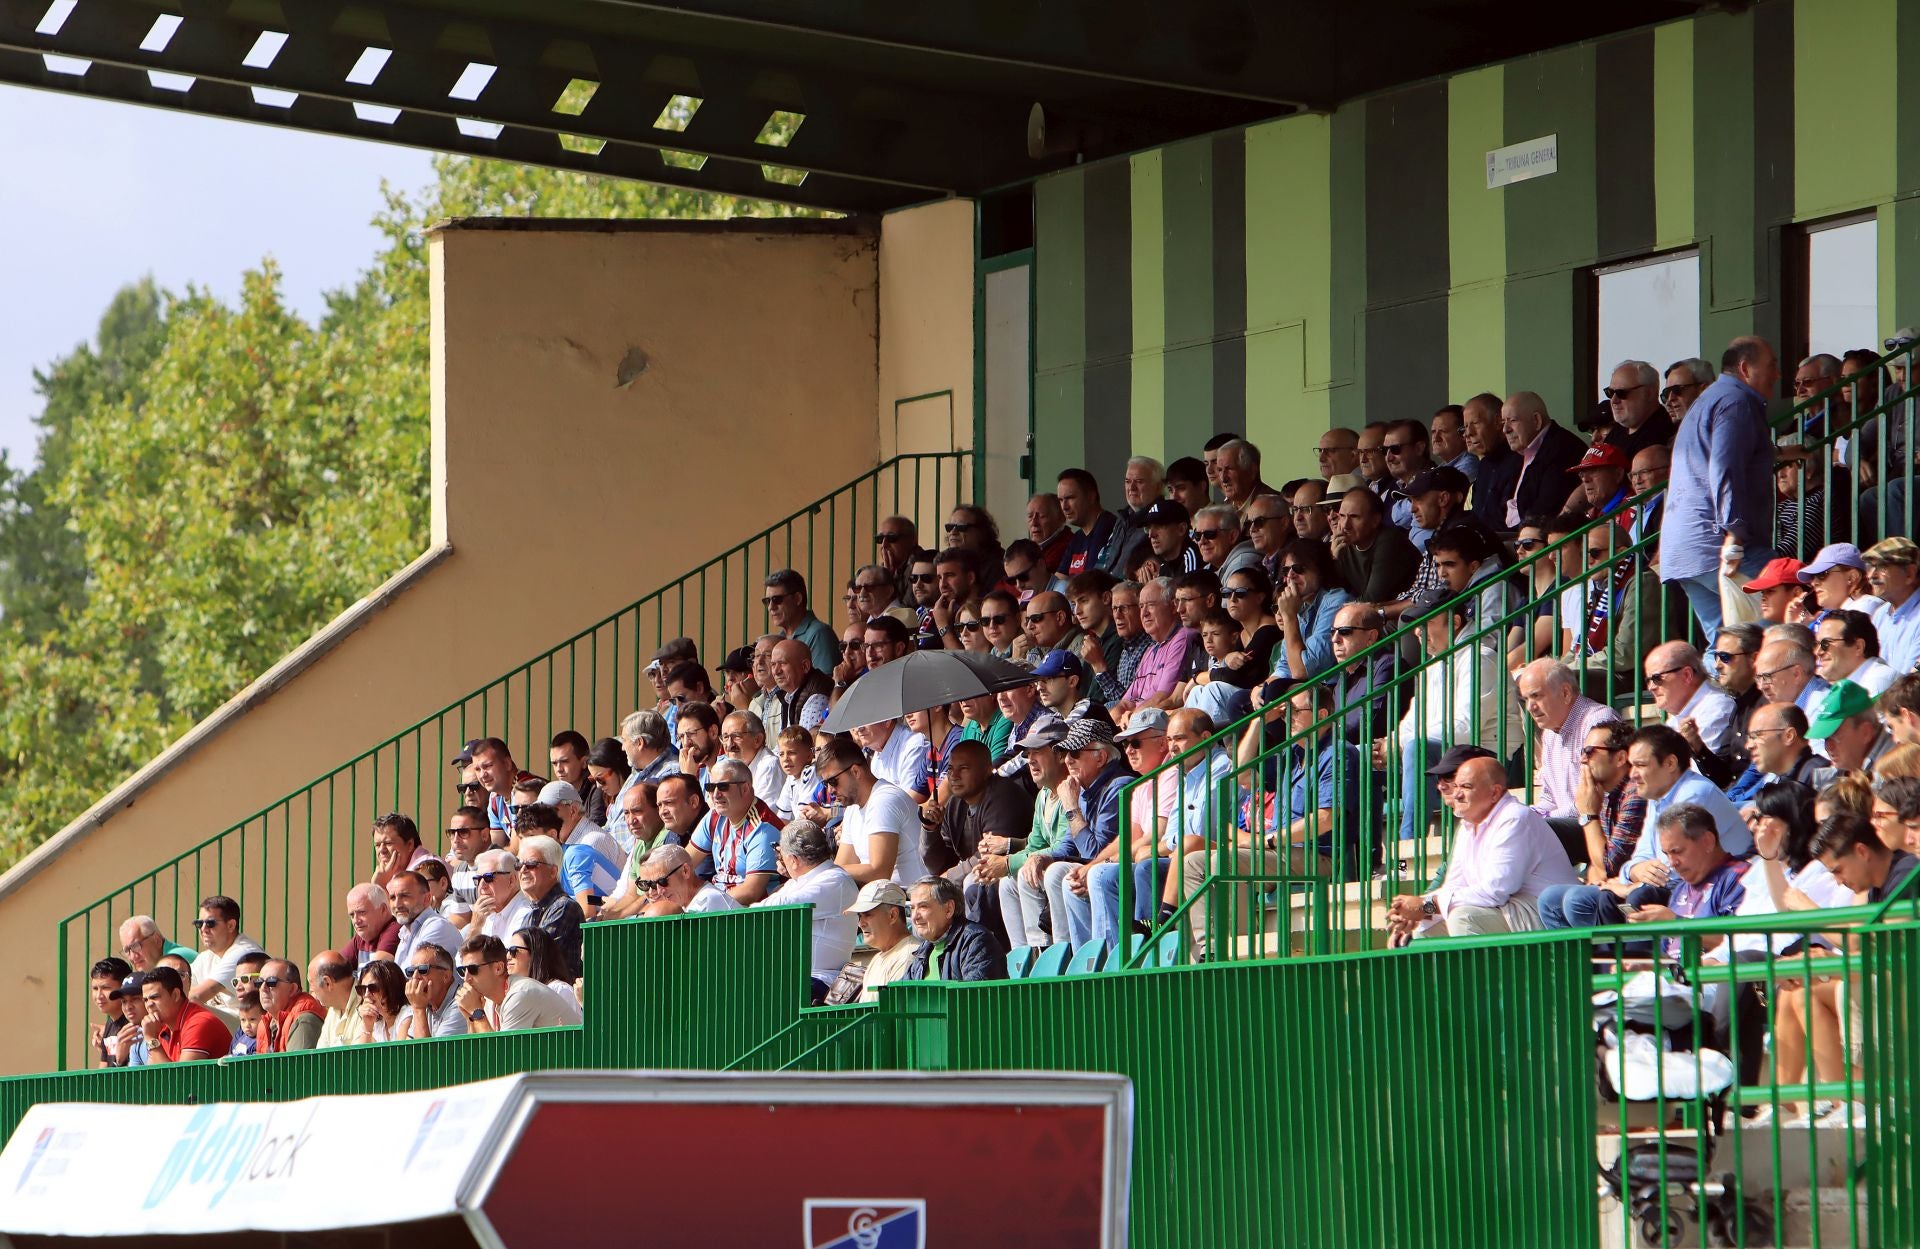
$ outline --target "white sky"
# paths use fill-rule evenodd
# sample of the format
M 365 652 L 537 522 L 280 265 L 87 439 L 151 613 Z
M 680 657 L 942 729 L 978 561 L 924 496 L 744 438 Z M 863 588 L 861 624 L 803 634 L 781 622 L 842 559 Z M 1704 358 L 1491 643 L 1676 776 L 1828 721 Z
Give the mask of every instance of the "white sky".
M 271 254 L 281 265 L 284 292 L 294 310 L 311 318 L 323 309 L 322 292 L 348 284 L 369 264 L 381 240 L 369 223 L 381 204 L 381 179 L 412 192 L 432 180 L 429 152 L 54 93 L 0 86 L 0 312 L 0 444 L 17 467 L 33 462 L 40 400 L 33 390 L 32 372 L 91 337 L 110 298 L 120 286 L 151 272 L 164 288 L 179 291 L 192 282 L 231 300 L 244 271 Z

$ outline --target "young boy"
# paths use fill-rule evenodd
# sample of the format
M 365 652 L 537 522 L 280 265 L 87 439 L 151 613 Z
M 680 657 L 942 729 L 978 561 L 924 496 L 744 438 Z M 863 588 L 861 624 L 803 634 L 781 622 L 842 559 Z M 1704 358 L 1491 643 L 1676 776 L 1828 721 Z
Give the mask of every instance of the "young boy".
M 783 728 L 776 739 L 776 753 L 779 764 L 786 779 L 780 792 L 771 805 L 784 822 L 795 818 L 798 805 L 804 802 L 813 802 L 816 786 L 812 763 L 815 738 L 805 729 L 796 725 Z
M 250 990 L 241 994 L 238 999 L 241 1027 L 240 1032 L 234 1037 L 229 1055 L 250 1055 L 257 1052 L 258 1034 L 264 1014 L 258 991 Z

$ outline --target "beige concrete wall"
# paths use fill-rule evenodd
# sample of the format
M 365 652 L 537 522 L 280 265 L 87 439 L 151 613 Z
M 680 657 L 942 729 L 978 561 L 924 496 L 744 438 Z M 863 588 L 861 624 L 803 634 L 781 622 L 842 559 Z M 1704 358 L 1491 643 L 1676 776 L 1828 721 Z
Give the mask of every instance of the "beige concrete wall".
M 11 953 L 3 980 L 10 1020 L 0 1032 L 0 1072 L 43 1070 L 55 1064 L 55 991 L 81 978 L 88 961 L 119 947 L 104 925 L 72 933 L 61 977 L 54 973 L 58 922 L 126 881 L 187 849 L 868 469 L 877 459 L 878 240 L 843 224 L 619 226 L 609 223 L 461 223 L 434 236 L 433 538 L 451 547 L 390 587 L 387 599 L 347 620 L 0 881 L 0 940 Z M 336 900 L 367 860 L 362 831 L 376 809 L 409 809 L 434 839 L 451 802 L 445 758 L 464 736 L 510 728 L 542 762 L 548 729 L 572 725 L 595 737 L 630 708 L 642 656 L 684 624 L 710 649 L 763 627 L 757 576 L 790 560 L 785 546 L 736 556 L 723 606 L 718 583 L 598 632 L 332 780 L 151 882 L 114 912 L 153 911 L 178 935 L 199 896 L 218 887 L 241 898 L 253 916 L 246 925 L 272 949 L 301 955 L 344 927 Z M 871 548 L 872 506 L 850 504 L 813 520 L 820 578 L 844 577 L 855 547 Z M 840 554 L 825 560 L 830 525 Z
M 949 200 L 891 214 L 882 219 L 880 245 L 879 435 L 882 455 L 972 446 L 974 415 L 974 203 L 969 200 Z

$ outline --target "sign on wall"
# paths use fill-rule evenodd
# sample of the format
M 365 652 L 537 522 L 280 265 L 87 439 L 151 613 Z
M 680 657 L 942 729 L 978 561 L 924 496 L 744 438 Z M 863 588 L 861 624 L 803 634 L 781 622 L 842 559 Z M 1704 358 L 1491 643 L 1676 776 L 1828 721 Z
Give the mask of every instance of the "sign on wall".
M 1491 189 L 1552 174 L 1557 171 L 1557 133 L 1488 151 L 1487 156 L 1487 187 Z

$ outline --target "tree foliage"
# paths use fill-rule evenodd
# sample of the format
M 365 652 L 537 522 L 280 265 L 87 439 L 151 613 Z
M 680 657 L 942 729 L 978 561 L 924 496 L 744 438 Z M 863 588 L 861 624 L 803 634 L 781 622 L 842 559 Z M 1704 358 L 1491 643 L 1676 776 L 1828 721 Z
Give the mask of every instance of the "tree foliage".
M 432 185 L 411 195 L 389 189 L 375 221 L 385 242 L 358 281 L 327 296 L 327 312 L 311 324 L 287 308 L 272 260 L 245 274 L 233 305 L 197 289 L 170 295 L 145 278 L 119 291 L 103 315 L 95 339 L 35 375 L 42 398 L 38 465 L 25 472 L 0 464 L 0 867 L 10 863 L 70 820 L 325 623 L 423 550 L 428 526 L 429 344 L 426 227 L 440 218 L 491 215 L 612 218 L 795 215 L 788 207 L 567 173 L 443 156 Z

